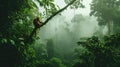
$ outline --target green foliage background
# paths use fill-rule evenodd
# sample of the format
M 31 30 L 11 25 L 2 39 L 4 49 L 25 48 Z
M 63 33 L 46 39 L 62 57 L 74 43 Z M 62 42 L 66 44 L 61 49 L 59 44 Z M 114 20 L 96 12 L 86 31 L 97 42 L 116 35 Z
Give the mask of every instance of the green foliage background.
M 55 45 L 52 39 L 47 40 L 47 42 L 46 44 L 42 43 L 37 43 L 39 40 L 39 38 L 33 37 L 31 41 L 26 43 L 25 41 L 29 36 L 33 28 L 32 22 L 35 17 L 39 17 L 42 20 L 43 17 L 47 18 L 54 13 L 60 8 L 52 2 L 55 0 L 37 0 L 35 1 L 40 3 L 38 4 L 46 10 L 42 13 L 41 13 L 38 11 L 39 7 L 31 0 L 1 0 L 0 3 L 0 50 L 0 67 L 119 67 L 120 65 L 120 34 L 108 35 L 105 36 L 101 39 L 95 36 L 85 39 L 85 41 L 80 41 L 78 42 L 78 46 L 74 49 L 74 53 L 71 54 L 74 57 L 69 59 L 67 59 L 60 57 L 54 49 L 55 49 L 54 45 Z M 116 1 L 117 0 L 93 0 L 92 4 L 91 5 L 91 15 L 93 15 L 97 17 L 99 22 L 99 25 L 105 25 L 109 20 L 114 22 L 114 31 L 116 34 L 120 30 L 119 25 L 120 19 L 119 21 L 120 15 L 120 7 L 119 9 L 120 4 L 120 0 Z M 80 8 L 85 6 L 81 4 L 81 2 L 83 0 L 77 0 L 72 6 L 71 4 L 71 8 Z M 67 4 L 72 0 L 65 0 L 65 4 L 66 2 Z M 63 57 L 69 57 L 70 54 L 67 54 Z M 83 20 L 85 19 L 80 19 Z

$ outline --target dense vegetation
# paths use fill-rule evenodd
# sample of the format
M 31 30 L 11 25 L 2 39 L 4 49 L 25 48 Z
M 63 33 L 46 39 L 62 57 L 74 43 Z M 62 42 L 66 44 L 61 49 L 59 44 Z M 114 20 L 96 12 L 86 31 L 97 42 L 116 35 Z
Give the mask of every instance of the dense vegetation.
M 108 34 L 103 36 L 102 31 L 99 33 L 95 33 L 92 37 L 84 38 L 80 38 L 80 41 L 77 42 L 77 45 L 73 46 L 76 48 L 70 49 L 71 51 L 70 53 L 63 53 L 66 51 L 61 51 L 61 55 L 58 51 L 56 47 L 53 39 L 47 39 L 45 44 L 40 41 L 41 36 L 39 35 L 35 36 L 33 35 L 30 37 L 31 32 L 33 31 L 34 27 L 32 23 L 34 18 L 39 17 L 41 21 L 46 20 L 48 20 L 43 22 L 50 23 L 49 20 L 50 20 L 55 17 L 58 13 L 64 11 L 69 5 L 71 9 L 85 8 L 83 7 L 85 7 L 82 3 L 81 4 L 82 0 L 64 0 L 67 5 L 67 7 L 63 9 L 60 11 L 60 10 L 59 6 L 54 3 L 54 0 L 1 0 L 0 3 L 0 9 L 1 14 L 0 15 L 1 16 L 0 21 L 0 67 L 119 67 L 120 65 L 120 35 L 119 33 L 120 29 L 119 25 L 120 19 L 120 0 L 93 0 L 91 4 L 91 11 L 90 16 L 94 15 L 97 19 L 99 23 L 97 24 L 100 26 L 108 26 Z M 70 21 L 74 22 L 79 23 L 79 21 L 83 21 L 86 20 L 84 16 L 84 18 L 80 15 L 79 14 L 74 16 L 74 18 Z M 74 36 L 68 28 L 64 29 L 69 33 L 66 33 L 70 37 Z M 41 7 L 44 11 L 42 12 L 38 11 Z M 80 36 L 76 36 L 70 41 L 75 40 L 74 38 Z M 99 36 L 94 36 L 94 35 L 98 35 Z M 71 42 L 68 44 L 72 44 Z M 71 39 L 66 40 L 67 41 Z M 64 43 L 59 43 L 62 44 Z

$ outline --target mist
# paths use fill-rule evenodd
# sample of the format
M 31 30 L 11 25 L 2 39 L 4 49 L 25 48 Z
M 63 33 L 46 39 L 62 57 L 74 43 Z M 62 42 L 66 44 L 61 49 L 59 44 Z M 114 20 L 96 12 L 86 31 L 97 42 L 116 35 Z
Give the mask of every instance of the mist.
M 60 15 L 55 16 L 54 19 L 53 19 L 46 25 L 40 29 L 40 31 L 39 36 L 41 41 L 45 43 L 47 42 L 47 39 L 52 39 L 54 43 L 55 49 L 56 52 L 61 55 L 64 56 L 64 54 L 69 54 L 73 53 L 74 49 L 77 45 L 77 41 L 81 40 L 79 39 L 81 38 L 85 38 L 83 37 L 87 38 L 93 36 L 93 35 L 96 31 L 96 30 L 98 27 L 98 22 L 97 22 L 95 17 L 85 16 L 84 16 L 81 14 L 77 14 L 73 16 L 72 19 L 73 20 L 70 20 L 66 19 L 70 17 L 67 17 Z
M 46 24 L 45 26 L 43 26 L 42 28 L 40 28 L 38 36 L 41 38 L 38 40 L 38 43 L 43 43 L 43 44 L 47 44 L 48 40 L 50 40 L 51 38 L 52 41 L 54 46 L 55 53 L 57 55 L 57 57 L 62 58 L 63 59 L 69 60 L 75 57 L 73 56 L 74 55 L 74 50 L 76 47 L 78 47 L 77 42 L 80 41 L 81 38 L 89 38 L 93 36 L 96 34 L 96 32 L 98 32 L 99 31 L 99 33 L 97 33 L 97 36 L 100 33 L 103 34 L 103 33 L 100 32 L 103 32 L 103 29 L 100 28 L 103 28 L 103 27 L 101 27 L 98 24 L 97 18 L 93 16 L 89 16 L 89 13 L 90 13 L 90 3 L 91 1 L 88 2 L 85 2 L 85 1 L 82 3 L 86 6 L 85 8 L 79 8 L 79 9 L 70 9 L 70 8 L 68 8 L 66 10 L 59 14 L 54 17 L 53 19 L 50 20 L 49 23 Z M 64 7 L 67 4 L 64 3 L 64 1 L 60 1 L 62 4 L 61 4 L 55 0 L 55 3 L 57 4 L 60 5 L 60 8 Z M 36 47 L 41 45 L 42 46 L 41 44 L 37 44 Z M 102 30 L 100 31 L 100 29 Z M 105 32 L 106 30 L 104 30 Z M 45 18 L 43 19 L 44 20 Z M 69 57 L 68 57 L 69 54 Z M 82 48 L 82 47 L 81 47 Z
M 47 24 L 43 27 L 41 29 L 39 35 L 41 41 L 45 43 L 46 43 L 48 39 L 52 39 L 55 49 L 57 55 L 56 56 L 63 59 L 69 60 L 74 58 L 74 51 L 76 48 L 76 47 L 80 48 L 77 50 L 80 50 L 80 55 L 82 52 L 83 51 L 88 51 L 83 49 L 86 49 L 81 46 L 78 46 L 77 42 L 81 40 L 81 38 L 89 38 L 93 36 L 99 36 L 97 37 L 101 38 L 105 35 L 106 35 L 108 31 L 107 26 L 108 25 L 104 25 L 102 26 L 98 25 L 98 23 L 97 18 L 93 16 L 89 16 L 90 10 L 90 2 L 92 1 L 86 2 L 84 0 L 83 4 L 87 7 L 83 8 L 75 9 L 71 9 L 69 8 L 64 11 L 56 16 L 51 20 L 50 20 L 48 24 Z M 65 6 L 65 3 L 59 5 L 61 5 L 62 8 L 64 4 Z M 56 4 L 60 4 L 57 2 L 56 2 Z M 60 2 L 62 3 L 62 1 Z

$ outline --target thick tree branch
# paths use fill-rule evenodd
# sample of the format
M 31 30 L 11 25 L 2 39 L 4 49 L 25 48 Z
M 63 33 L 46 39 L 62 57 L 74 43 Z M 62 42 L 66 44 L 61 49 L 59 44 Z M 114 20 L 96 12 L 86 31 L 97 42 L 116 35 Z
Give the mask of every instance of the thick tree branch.
M 66 8 L 75 2 L 77 0 L 73 0 L 63 8 L 58 11 L 52 15 L 48 18 L 46 20 L 39 28 L 43 26 L 47 23 L 48 23 L 49 19 L 50 20 L 55 16 L 66 9 Z M 31 39 L 35 32 L 36 32 L 37 28 L 34 28 L 29 37 L 28 40 Z

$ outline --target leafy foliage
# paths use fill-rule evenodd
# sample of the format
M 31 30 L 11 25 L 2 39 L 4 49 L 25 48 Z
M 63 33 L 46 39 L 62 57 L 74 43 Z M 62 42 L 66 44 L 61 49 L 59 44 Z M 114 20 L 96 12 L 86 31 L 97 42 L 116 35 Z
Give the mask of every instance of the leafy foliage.
M 0 25 L 0 52 L 2 55 L 1 54 L 0 59 L 2 58 L 2 60 L 0 60 L 0 64 L 1 62 L 0 66 L 5 67 L 7 66 L 12 67 L 35 67 L 44 66 L 48 67 L 50 64 L 50 66 L 55 64 L 52 63 L 56 62 L 55 66 L 56 65 L 60 67 L 62 67 L 63 66 L 61 62 L 62 62 L 61 60 L 56 58 L 51 60 L 50 62 L 48 59 L 47 54 L 49 55 L 49 59 L 51 59 L 53 56 L 53 54 L 50 54 L 49 50 L 51 51 L 55 51 L 51 49 L 55 47 L 50 47 L 47 45 L 48 47 L 44 46 L 39 48 L 35 48 L 35 46 L 30 45 L 33 44 L 37 44 L 35 43 L 36 38 L 34 36 L 32 39 L 29 43 L 26 43 L 26 41 L 28 38 L 33 28 L 32 23 L 33 19 L 37 16 L 38 17 L 42 20 L 43 17 L 48 18 L 49 16 L 57 11 L 57 5 L 56 5 L 52 2 L 55 0 L 19 0 L 15 1 L 7 0 L 3 0 L 5 1 L 0 1 L 1 5 L 0 3 L 1 15 L 0 15 L 2 18 L 0 20 L 1 24 Z M 39 8 L 43 8 L 43 13 L 38 11 L 39 9 Z M 68 4 L 63 10 L 67 8 L 70 4 Z M 8 60 L 9 56 L 12 59 Z M 38 5 L 36 3 L 37 2 L 40 6 L 38 7 Z M 39 51 L 41 52 L 37 52 L 37 50 Z M 58 13 L 54 14 L 56 15 Z M 52 42 L 51 45 L 53 45 Z M 44 57 L 43 55 L 44 53 Z
M 80 2 L 84 0 L 77 0 L 70 6 L 73 10 L 73 8 L 77 9 L 78 8 L 82 8 L 80 7 L 84 8 L 85 6 Z M 65 3 L 69 4 L 68 3 L 72 1 L 70 0 L 65 0 Z
M 98 37 L 92 36 L 94 37 L 89 38 L 84 44 L 81 42 L 79 42 L 80 45 L 87 49 L 87 52 L 90 52 L 88 54 L 86 53 L 87 54 L 82 54 L 82 56 L 86 57 L 85 58 L 84 61 L 90 63 L 94 63 L 91 65 L 94 65 L 94 67 L 118 67 L 119 66 L 120 58 L 119 60 L 120 56 L 119 57 L 120 50 L 119 52 L 120 46 L 119 47 L 120 40 L 119 42 L 120 38 L 119 40 L 120 36 L 120 34 L 115 34 L 117 35 L 106 36 L 105 35 L 104 40 L 99 40 Z M 81 58 L 79 59 L 83 59 L 83 57 L 81 57 L 81 55 L 76 55 L 79 57 Z M 86 58 L 87 60 L 88 61 L 85 60 Z M 92 59 L 87 59 L 90 58 Z M 90 64 L 89 67 L 91 66 Z M 84 49 L 83 51 L 85 51 Z
M 0 5 L 1 12 L 0 16 L 2 17 L 0 20 L 0 66 L 3 67 L 62 67 L 71 66 L 71 64 L 67 61 L 59 56 L 60 55 L 55 55 L 54 44 L 54 43 L 51 38 L 48 42 L 43 44 L 40 41 L 38 44 L 36 40 L 40 40 L 35 37 L 33 37 L 29 44 L 24 41 L 27 40 L 27 39 L 33 28 L 32 21 L 36 16 L 40 17 L 41 21 L 43 17 L 48 18 L 48 17 L 56 12 L 57 12 L 58 7 L 52 2 L 55 0 L 15 0 L 17 1 L 11 0 L 3 0 L 5 1 L 0 1 L 1 4 Z M 86 67 L 116 67 L 120 66 L 120 45 L 119 47 L 120 41 L 120 34 L 115 34 L 117 35 L 105 36 L 103 40 L 99 40 L 99 38 L 94 36 L 88 39 L 84 42 L 77 42 L 81 45 L 80 46 L 76 48 L 74 53 L 73 67 L 77 67 L 81 66 Z M 97 16 L 99 21 L 104 22 L 106 22 L 107 19 L 112 19 L 116 24 L 119 23 L 120 19 L 119 21 L 119 0 L 101 0 L 97 0 L 92 3 L 92 8 L 90 8 L 94 11 L 90 14 Z M 83 0 L 76 0 L 74 4 L 70 7 L 73 8 L 85 7 L 81 4 L 81 2 Z M 64 55 L 64 58 L 71 59 L 71 57 L 68 57 L 72 54 L 65 54 L 65 56 L 62 52 L 62 55 Z M 68 4 L 63 10 L 71 4 L 71 0 L 66 0 L 64 1 Z M 81 22 L 85 18 L 80 15 L 76 15 L 74 18 L 78 17 L 78 16 L 82 17 Z M 43 8 L 43 13 L 38 11 L 40 9 L 39 8 Z M 40 6 L 41 7 L 37 7 L 39 6 L 34 2 L 37 2 Z M 79 17 L 78 19 L 72 20 L 74 21 L 78 21 Z M 113 8 L 108 8 L 111 6 Z M 97 8 L 100 7 L 99 9 Z M 110 16 L 109 18 L 107 17 Z M 54 17 L 57 13 L 54 16 L 53 14 Z
M 105 20 L 113 19 L 116 18 L 117 13 L 119 13 L 119 7 L 120 5 L 118 4 L 119 2 L 119 0 L 118 1 L 116 0 L 93 0 L 92 4 L 91 5 L 91 10 L 92 10 L 90 15 L 94 15 Z
M 43 12 L 43 15 L 45 15 L 47 19 L 51 14 L 52 14 L 56 12 L 57 11 L 57 7 L 55 6 L 58 6 L 53 3 L 54 0 L 48 0 L 50 1 L 46 0 L 38 0 L 36 1 L 40 3 L 38 4 L 46 10 Z
M 32 42 L 30 43 L 25 43 L 24 41 L 27 39 L 33 28 L 32 23 L 32 21 L 36 16 L 41 17 L 42 17 L 42 13 L 40 13 L 38 12 L 38 8 L 35 3 L 31 0 L 19 0 L 15 1 L 7 0 L 3 0 L 5 1 L 0 1 L 1 2 L 0 7 L 0 9 L 2 9 L 0 17 L 1 16 L 2 18 L 0 20 L 1 24 L 0 25 L 0 47 L 1 45 L 0 51 L 4 51 L 2 52 L 0 52 L 2 55 L 1 57 L 0 55 L 0 60 L 2 57 L 2 60 L 0 62 L 4 61 L 6 63 L 0 64 L 0 66 L 7 67 L 4 65 L 10 66 L 8 65 L 12 65 L 9 67 L 14 67 L 18 66 L 23 67 L 36 67 L 37 61 L 36 57 L 36 53 L 35 50 L 29 45 L 34 43 L 34 39 L 30 41 Z M 52 1 L 48 2 L 48 1 L 44 2 L 43 1 L 45 7 L 47 7 L 47 4 L 50 4 L 51 5 L 51 9 L 48 10 L 55 10 L 54 4 L 53 3 L 51 4 Z M 12 58 L 8 60 L 7 58 L 8 58 L 10 57 Z M 42 0 L 44 1 L 46 0 Z M 8 12 L 9 10 L 9 14 Z M 10 62 L 12 63 L 9 63 Z
M 110 30 L 107 32 L 111 32 L 111 29 L 109 28 L 113 27 L 111 25 L 110 27 L 110 22 L 113 22 L 113 26 L 114 31 L 112 32 L 117 33 L 119 33 L 115 30 L 119 30 L 118 27 L 120 26 L 116 26 L 119 24 L 120 20 L 117 18 L 120 18 L 119 13 L 120 15 L 120 7 L 119 9 L 120 5 L 119 2 L 120 4 L 120 0 L 93 0 L 91 4 L 91 11 L 90 15 L 92 15 L 96 16 L 99 22 L 100 27 L 102 25 L 104 25 L 109 24 L 108 29 Z

